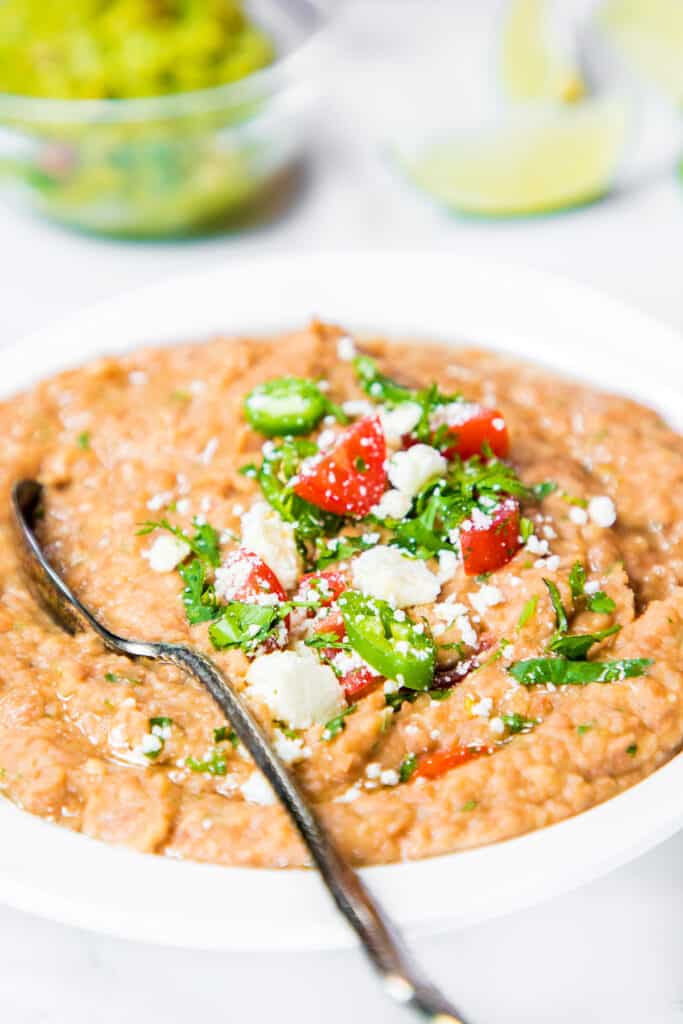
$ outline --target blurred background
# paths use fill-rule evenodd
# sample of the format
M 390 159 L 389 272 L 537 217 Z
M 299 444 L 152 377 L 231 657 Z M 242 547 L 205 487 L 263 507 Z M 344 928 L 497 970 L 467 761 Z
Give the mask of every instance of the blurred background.
M 78 306 L 187 268 L 276 249 L 380 247 L 466 250 L 554 269 L 629 296 L 643 306 L 683 324 L 677 285 L 683 182 L 679 161 L 683 150 L 683 0 L 281 0 L 69 0 L 56 5 L 37 0 L 0 0 L 0 235 L 11 284 L 0 318 L 8 341 Z
M 276 252 L 381 248 L 465 254 L 555 270 L 619 296 L 682 328 L 681 243 L 683 236 L 683 0 L 252 0 L 0 0 L 0 251 L 3 262 L 0 343 L 5 345 L 86 305 L 168 276 Z M 675 1024 L 683 1019 L 681 835 L 607 878 L 525 913 L 416 945 L 423 962 L 478 1022 Z M 0 908 L 0 1020 L 13 1024 L 117 1024 L 135 1014 L 150 1024 L 195 1019 L 333 1023 L 396 1020 L 357 954 L 230 956 L 155 949 L 92 935 Z M 225 328 L 230 328 L 230 297 L 226 295 Z

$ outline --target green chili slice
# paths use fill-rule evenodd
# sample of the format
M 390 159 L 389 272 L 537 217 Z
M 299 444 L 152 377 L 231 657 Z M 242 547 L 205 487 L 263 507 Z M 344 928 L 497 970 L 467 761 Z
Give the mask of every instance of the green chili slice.
M 315 428 L 327 411 L 327 400 L 317 385 L 309 380 L 293 377 L 282 377 L 264 382 L 253 389 L 246 397 L 244 407 L 246 417 L 251 426 L 260 433 L 268 437 L 290 435 L 307 434 Z
M 401 612 L 397 612 L 388 602 L 365 596 L 356 591 L 348 590 L 340 596 L 339 605 L 345 623 L 348 640 L 354 650 L 370 665 L 387 678 L 399 682 L 401 686 L 420 691 L 428 690 L 433 680 L 436 656 L 436 650 L 432 637 L 424 627 L 417 626 Z

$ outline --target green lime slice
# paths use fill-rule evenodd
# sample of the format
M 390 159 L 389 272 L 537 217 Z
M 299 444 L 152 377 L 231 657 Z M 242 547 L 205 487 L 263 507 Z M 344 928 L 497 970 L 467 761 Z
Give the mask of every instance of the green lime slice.
M 608 0 L 598 11 L 597 22 L 607 41 L 620 55 L 625 63 L 671 98 L 678 105 L 683 105 L 683 3 L 679 0 Z
M 476 135 L 431 146 L 416 157 L 399 157 L 402 166 L 416 183 L 434 198 L 456 211 L 468 214 L 495 217 L 523 216 L 565 210 L 597 200 L 609 191 L 623 150 L 627 125 L 626 108 L 618 101 L 613 99 L 587 100 L 576 107 L 553 104 L 532 108 L 519 108 L 493 127 Z
M 550 99 L 573 102 L 584 97 L 585 87 L 579 66 L 575 40 L 571 24 L 563 15 L 563 8 L 550 0 L 512 0 L 505 14 L 501 41 L 500 72 L 504 91 L 508 98 L 517 101 Z

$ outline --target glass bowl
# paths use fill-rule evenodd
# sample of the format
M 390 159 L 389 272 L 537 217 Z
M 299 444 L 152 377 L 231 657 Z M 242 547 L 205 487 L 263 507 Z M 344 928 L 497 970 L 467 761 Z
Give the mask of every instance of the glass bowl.
M 90 232 L 133 238 L 175 237 L 229 228 L 263 216 L 288 189 L 301 154 L 307 120 L 315 94 L 314 78 L 325 15 L 319 4 L 303 0 L 254 0 L 244 5 L 249 16 L 270 35 L 276 50 L 276 62 L 235 82 L 213 88 L 150 98 L 115 100 L 55 100 L 0 94 L 0 187 L 28 207 L 66 225 Z

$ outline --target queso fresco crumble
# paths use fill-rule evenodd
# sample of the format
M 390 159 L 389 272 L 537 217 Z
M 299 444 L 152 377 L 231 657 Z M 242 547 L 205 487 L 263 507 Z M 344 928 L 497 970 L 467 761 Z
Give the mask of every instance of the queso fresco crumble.
M 683 678 L 679 667 L 683 620 L 683 551 L 678 513 L 683 490 L 683 442 L 651 411 L 491 353 L 353 337 L 316 322 L 303 332 L 269 339 L 225 339 L 104 359 L 53 378 L 2 406 L 8 448 L 0 461 L 5 493 L 18 476 L 35 475 L 47 487 L 46 513 L 41 527 L 49 555 L 99 616 L 124 634 L 189 641 L 211 655 L 239 686 L 349 857 L 360 864 L 419 857 L 499 840 L 573 815 L 637 782 L 675 753 L 683 735 Z M 288 866 L 306 864 L 305 852 L 267 783 L 207 695 L 172 666 L 132 663 L 105 650 L 92 635 L 65 636 L 41 614 L 24 589 L 4 512 L 0 540 L 4 584 L 0 616 L 0 788 L 24 809 L 97 838 L 167 855 L 230 864 Z

